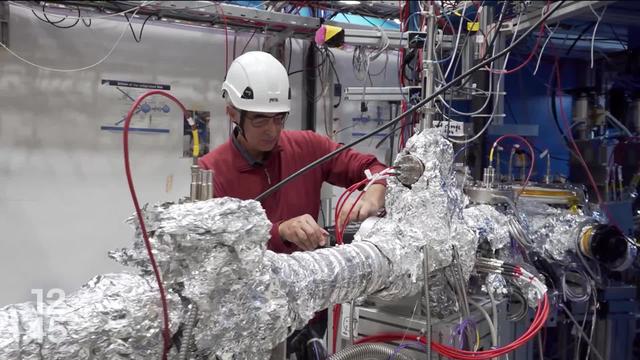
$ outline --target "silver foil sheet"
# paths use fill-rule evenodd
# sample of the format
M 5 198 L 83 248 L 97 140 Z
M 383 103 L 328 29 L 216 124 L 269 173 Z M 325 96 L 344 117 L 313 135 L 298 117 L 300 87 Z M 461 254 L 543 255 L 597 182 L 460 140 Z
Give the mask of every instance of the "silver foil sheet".
M 478 235 L 485 234 L 496 247 L 504 243 L 504 234 L 486 223 L 496 219 L 496 214 L 485 208 L 470 210 L 470 218 L 466 220 L 464 211 L 467 201 L 450 168 L 453 154 L 451 144 L 434 128 L 411 137 L 404 152 L 419 157 L 425 166 L 424 175 L 409 189 L 390 178 L 386 201 L 388 217 L 371 221 L 359 231 L 353 244 L 308 252 L 298 252 L 291 255 L 278 254 L 265 250 L 271 226 L 259 202 L 222 198 L 193 203 L 157 205 L 144 210 L 151 243 L 166 286 L 171 292 L 172 331 L 186 314 L 188 304 L 195 303 L 199 309 L 193 334 L 197 356 L 203 358 L 235 354 L 234 359 L 266 359 L 270 351 L 296 328 L 303 326 L 316 312 L 334 303 L 347 302 L 365 295 L 374 295 L 388 301 L 414 294 L 422 288 L 422 247 L 426 245 L 429 253 L 429 272 L 437 272 L 452 265 L 454 246 L 458 250 L 464 281 L 468 280 L 475 261 Z M 76 312 L 87 307 L 87 315 L 77 319 L 90 324 L 102 319 L 100 331 L 85 326 L 71 322 L 59 341 L 65 344 L 95 344 L 96 351 L 116 353 L 95 358 L 120 359 L 120 352 L 126 352 L 129 359 L 157 358 L 161 347 L 158 296 L 150 280 L 151 272 L 136 220 L 132 217 L 137 239 L 132 248 L 110 252 L 110 256 L 120 263 L 137 268 L 141 275 L 115 275 L 86 290 L 79 290 L 76 298 L 79 306 L 69 305 Z M 31 349 L 26 338 L 35 336 L 35 330 L 17 325 L 31 312 L 26 304 L 2 309 L 0 320 L 0 356 L 9 359 L 24 347 Z M 436 275 L 432 281 L 430 297 L 433 314 L 450 314 L 455 302 L 443 278 Z M 69 350 L 52 346 L 47 359 L 76 359 L 78 355 Z M 105 310 L 113 306 L 130 315 L 120 318 Z M 114 336 L 109 330 L 111 325 L 105 317 L 114 322 Z M 72 311 L 63 316 L 75 319 Z
M 410 139 L 398 158 L 408 154 L 420 159 L 424 165 L 425 172 L 410 188 L 393 179 L 388 180 L 386 200 L 387 217 L 378 220 L 371 226 L 364 226 L 355 236 L 355 241 L 366 241 L 375 244 L 389 260 L 392 268 L 390 285 L 376 295 L 383 300 L 390 300 L 414 294 L 421 289 L 423 276 L 421 248 L 426 245 L 429 253 L 429 273 L 452 265 L 454 245 L 458 250 L 464 279 L 468 280 L 475 261 L 475 253 L 477 246 L 476 230 L 468 226 L 463 215 L 463 209 L 468 202 L 453 174 L 452 167 L 453 149 L 451 143 L 444 139 L 439 129 L 428 129 Z M 433 314 L 447 315 L 453 309 L 451 292 L 445 292 L 444 278 L 430 290 L 432 301 Z
M 161 308 L 157 288 L 153 278 L 129 274 L 108 274 L 95 277 L 79 290 L 53 303 L 25 303 L 6 306 L 0 310 L 0 359 L 46 360 L 57 359 L 160 359 L 162 344 L 161 330 L 162 326 Z M 176 294 L 169 292 L 168 297 L 172 332 L 176 331 L 182 319 L 182 307 Z
M 467 225 L 472 229 L 479 238 L 486 238 L 494 251 L 502 248 L 509 243 L 510 237 L 507 224 L 508 217 L 489 205 L 478 205 L 463 209 L 464 218 Z
M 525 220 L 529 236 L 533 240 L 535 248 L 556 261 L 565 262 L 569 260 L 568 255 L 572 252 L 576 251 L 577 240 L 584 225 L 595 221 L 593 218 L 585 216 L 580 212 L 574 213 L 569 210 L 554 208 L 548 205 L 529 202 L 522 202 L 518 208 L 522 216 Z

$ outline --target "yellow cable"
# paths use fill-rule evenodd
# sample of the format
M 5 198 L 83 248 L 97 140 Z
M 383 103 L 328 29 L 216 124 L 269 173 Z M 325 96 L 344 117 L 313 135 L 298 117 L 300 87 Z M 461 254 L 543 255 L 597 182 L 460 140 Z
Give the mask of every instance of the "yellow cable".
M 491 148 L 489 155 L 489 166 L 490 164 L 490 167 L 493 162 L 494 151 L 496 147 L 497 143 L 494 143 L 492 147 Z M 499 165 L 500 164 L 496 165 L 499 166 Z
M 197 128 L 193 130 L 192 129 L 193 143 L 193 157 L 197 157 L 199 156 L 200 146 L 198 133 Z

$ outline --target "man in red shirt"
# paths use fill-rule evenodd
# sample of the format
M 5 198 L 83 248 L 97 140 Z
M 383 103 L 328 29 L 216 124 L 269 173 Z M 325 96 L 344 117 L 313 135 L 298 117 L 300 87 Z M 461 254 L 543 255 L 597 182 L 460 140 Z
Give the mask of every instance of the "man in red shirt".
M 313 161 L 336 149 L 340 145 L 312 131 L 287 131 L 283 130 L 290 108 L 291 91 L 286 70 L 277 59 L 265 52 L 254 51 L 246 53 L 235 59 L 229 68 L 222 87 L 223 95 L 227 102 L 226 113 L 235 126 L 231 139 L 200 159 L 199 166 L 214 171 L 214 197 L 228 196 L 243 199 L 253 199 L 278 182 Z M 316 222 L 320 207 L 320 193 L 323 182 L 343 187 L 347 187 L 365 178 L 365 169 L 375 173 L 387 168 L 373 156 L 362 154 L 350 149 L 298 177 L 261 201 L 269 220 L 273 223 L 268 249 L 281 253 L 291 253 L 295 251 L 309 251 L 327 245 L 329 234 Z M 371 186 L 354 208 L 348 220 L 363 220 L 375 214 L 384 207 L 385 183 L 376 183 Z M 350 207 L 348 203 L 340 217 L 339 223 L 343 222 Z M 324 328 L 320 327 L 320 332 L 324 333 Z M 323 320 L 326 325 L 326 313 Z
M 255 51 L 243 54 L 232 63 L 223 86 L 223 97 L 227 100 L 226 113 L 236 126 L 230 139 L 200 159 L 199 164 L 201 168 L 214 170 L 214 197 L 228 196 L 243 199 L 253 199 L 273 185 L 313 161 L 334 150 L 340 145 L 323 136 L 311 131 L 282 131 L 290 109 L 290 90 L 287 72 L 280 62 L 268 53 Z M 302 250 L 312 250 L 327 243 L 329 234 L 316 223 L 320 208 L 320 193 L 323 182 L 343 187 L 347 187 L 365 178 L 365 169 L 375 173 L 387 168 L 373 156 L 362 154 L 350 149 L 298 177 L 261 202 L 269 219 L 273 223 L 268 248 L 279 253 L 289 253 Z M 385 183 L 373 184 L 356 205 L 349 220 L 362 220 L 374 215 L 384 206 Z M 350 206 L 345 206 L 340 218 L 342 222 Z

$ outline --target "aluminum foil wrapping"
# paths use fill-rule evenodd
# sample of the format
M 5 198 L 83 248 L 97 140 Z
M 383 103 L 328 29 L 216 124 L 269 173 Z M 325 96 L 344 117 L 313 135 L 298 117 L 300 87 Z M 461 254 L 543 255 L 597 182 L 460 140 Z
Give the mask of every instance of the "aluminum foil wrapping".
M 480 205 L 472 207 L 466 208 L 463 211 L 465 221 L 468 226 L 474 230 L 478 237 L 487 239 L 494 251 L 502 248 L 509 243 L 510 237 L 507 224 L 508 218 L 493 207 L 489 205 Z
M 463 211 L 467 202 L 450 169 L 453 153 L 451 144 L 443 138 L 438 129 L 430 129 L 410 138 L 404 152 L 418 157 L 426 167 L 423 175 L 410 189 L 390 178 L 386 202 L 388 215 L 356 233 L 354 244 L 309 252 L 298 252 L 291 255 L 277 254 L 265 250 L 271 225 L 258 202 L 224 198 L 176 205 L 162 204 L 144 210 L 151 243 L 166 286 L 180 296 L 170 293 L 172 326 L 181 321 L 190 302 L 196 303 L 199 310 L 193 333 L 198 357 L 203 358 L 233 354 L 235 359 L 262 359 L 294 329 L 302 326 L 318 311 L 334 303 L 347 302 L 365 295 L 374 295 L 389 301 L 414 294 L 422 288 L 422 247 L 426 245 L 429 253 L 429 273 L 437 272 L 452 264 L 453 248 L 458 250 L 464 281 L 468 280 L 475 261 L 478 235 L 485 234 L 496 247 L 504 244 L 504 234 L 488 223 L 501 220 L 496 214 L 485 208 Z M 74 310 L 61 316 L 66 333 L 59 340 L 66 346 L 50 351 L 63 351 L 46 359 L 82 358 L 77 351 L 88 344 L 107 355 L 95 358 L 118 359 L 125 353 L 128 359 L 157 358 L 161 347 L 158 296 L 150 279 L 151 271 L 138 227 L 133 248 L 110 252 L 110 256 L 120 263 L 137 268 L 141 275 L 115 275 L 101 278 L 77 293 L 68 308 Z M 31 359 L 37 332 L 29 327 L 24 332 L 17 326 L 34 314 L 29 305 L 22 304 L 0 310 L 0 354 L 0 358 L 14 359 L 16 352 L 24 352 L 23 359 Z M 449 314 L 455 307 L 455 299 L 447 288 L 444 277 L 435 275 L 429 297 L 434 314 Z M 54 349 L 54 341 L 48 340 L 42 349 Z
M 26 303 L 10 305 L 0 309 L 0 359 L 48 360 L 83 359 L 157 359 L 161 357 L 162 342 L 161 331 L 162 323 L 160 302 L 154 278 L 128 274 L 108 274 L 95 277 L 79 290 L 50 304 Z M 176 331 L 182 317 L 180 299 L 171 291 L 168 295 L 171 330 Z
M 428 129 L 410 138 L 406 147 L 397 157 L 409 154 L 419 158 L 424 165 L 425 171 L 418 181 L 409 188 L 390 178 L 388 184 L 386 202 L 387 216 L 365 231 L 358 232 L 355 237 L 355 241 L 366 241 L 375 244 L 390 261 L 392 268 L 391 275 L 392 279 L 391 284 L 376 296 L 388 300 L 413 294 L 421 289 L 423 276 L 421 248 L 426 244 L 429 254 L 429 273 L 452 264 L 453 254 L 453 246 L 457 247 L 464 279 L 468 280 L 475 261 L 475 253 L 477 246 L 477 237 L 473 230 L 467 225 L 463 216 L 463 209 L 467 202 L 461 188 L 457 183 L 451 169 L 453 150 L 451 143 L 443 138 L 439 129 Z M 434 313 L 445 313 L 452 308 L 450 301 L 434 301 L 432 306 Z M 434 298 L 448 295 L 436 286 L 432 292 Z
M 429 293 L 430 306 L 431 314 L 439 319 L 444 319 L 460 311 L 456 295 L 451 287 L 447 283 L 447 279 L 445 275 L 444 269 L 434 271 L 430 274 Z M 423 305 L 423 309 L 426 310 L 426 306 Z
M 148 231 L 153 235 L 150 240 L 167 286 L 179 288 L 182 296 L 197 304 L 199 310 L 197 324 L 193 332 L 199 355 L 203 357 L 227 353 L 240 353 L 240 358 L 262 358 L 287 335 L 290 322 L 286 295 L 278 287 L 273 285 L 265 261 L 265 251 L 271 225 L 259 203 L 228 198 L 220 198 L 206 201 L 173 205 L 165 204 L 146 210 L 145 214 Z M 112 252 L 110 256 L 123 264 L 139 267 L 143 272 L 149 271 L 145 248 L 139 237 L 133 248 Z
M 486 278 L 484 286 L 486 291 L 490 292 L 494 295 L 496 299 L 500 300 L 504 296 L 508 294 L 508 286 L 506 280 L 502 275 L 493 273 L 489 273 Z
M 373 244 L 366 242 L 362 242 L 338 247 L 321 249 L 311 252 L 296 252 L 290 255 L 278 254 L 268 251 L 266 255 L 266 263 L 269 264 L 272 278 L 287 295 L 293 327 L 300 327 L 306 324 L 318 310 L 324 309 L 333 304 L 351 301 L 363 295 L 373 294 L 391 284 L 389 274 L 392 273 L 389 262 Z
M 544 204 L 540 204 L 523 202 L 519 205 L 519 209 L 526 223 L 522 225 L 528 227 L 528 234 L 534 242 L 536 248 L 544 254 L 549 256 L 555 260 L 563 262 L 568 261 L 568 254 L 576 250 L 577 239 L 584 224 L 594 222 L 593 218 L 582 215 L 582 213 L 573 213 L 569 210 L 554 208 Z

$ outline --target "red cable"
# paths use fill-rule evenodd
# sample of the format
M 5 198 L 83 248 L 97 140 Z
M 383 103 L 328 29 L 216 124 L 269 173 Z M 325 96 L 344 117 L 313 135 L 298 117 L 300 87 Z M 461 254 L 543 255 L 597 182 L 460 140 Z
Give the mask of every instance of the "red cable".
M 544 34 L 544 24 L 545 23 L 541 24 L 539 32 L 537 37 L 536 42 L 532 50 L 529 55 L 524 62 L 512 69 L 506 70 L 499 70 L 501 69 L 495 70 L 485 66 L 485 68 L 493 74 L 511 74 L 520 70 L 526 66 L 532 59 L 537 51 L 540 44 L 540 41 Z M 495 30 L 499 32 L 499 29 Z
M 453 359 L 470 360 L 476 360 L 481 359 L 486 360 L 506 354 L 524 345 L 534 337 L 541 329 L 545 323 L 549 313 L 549 304 L 547 294 L 545 293 L 539 304 L 533 321 L 528 330 L 512 343 L 496 349 L 481 351 L 466 351 L 455 348 L 436 342 L 431 342 L 431 348 L 442 355 L 446 356 Z M 372 336 L 364 337 L 357 340 L 353 343 L 358 344 L 369 342 L 379 342 L 402 341 L 407 340 L 414 341 L 418 341 L 424 344 L 427 344 L 427 339 L 422 336 L 413 334 L 393 333 L 385 333 Z
M 338 327 L 340 321 L 341 309 L 341 304 L 335 304 L 333 308 L 333 331 L 332 338 L 333 340 L 332 353 L 336 353 L 336 347 Z
M 160 295 L 162 305 L 163 325 L 163 346 L 162 359 L 166 360 L 170 346 L 170 337 L 168 307 L 164 287 L 162 282 L 161 275 L 152 251 L 151 245 L 134 186 L 131 171 L 129 157 L 129 146 L 128 139 L 130 123 L 134 113 L 144 99 L 152 95 L 161 95 L 167 97 L 178 105 L 186 116 L 187 110 L 183 104 L 170 94 L 166 92 L 158 90 L 153 90 L 145 93 L 138 97 L 132 105 L 127 114 L 125 119 L 123 131 L 123 144 L 125 171 L 129 188 L 147 252 L 154 274 Z
M 556 97 L 558 98 L 561 117 L 567 130 L 567 136 L 571 143 L 575 151 L 582 166 L 587 174 L 589 182 L 593 189 L 596 194 L 599 203 L 604 207 L 604 202 L 603 202 L 599 191 L 592 174 L 581 153 L 573 137 L 572 131 L 568 120 L 566 115 L 564 111 L 562 100 L 562 89 L 558 58 L 556 57 L 555 63 L 556 83 Z
M 506 138 L 512 138 L 517 139 L 524 143 L 529 148 L 531 160 L 531 163 L 527 177 L 524 180 L 522 188 L 519 193 L 522 193 L 526 187 L 530 180 L 535 164 L 535 153 L 533 148 L 529 141 L 528 141 L 523 137 L 518 135 L 512 134 L 507 134 L 498 138 L 494 143 L 493 147 L 497 146 L 500 141 Z M 501 166 L 498 163 L 497 166 Z
M 512 69 L 508 70 L 494 70 L 486 66 L 485 69 L 488 69 L 491 73 L 496 74 L 510 74 L 516 72 L 524 67 L 531 61 L 538 49 L 540 44 L 540 41 L 544 34 L 545 23 L 544 22 L 540 25 L 540 29 L 537 37 L 536 42 L 532 50 L 527 58 L 524 62 Z M 546 6 L 547 10 L 550 4 L 550 1 L 548 1 Z M 497 28 L 496 31 L 500 31 Z

